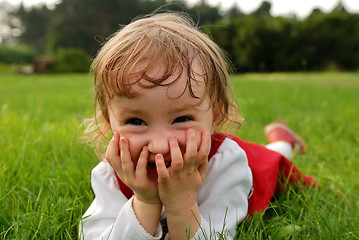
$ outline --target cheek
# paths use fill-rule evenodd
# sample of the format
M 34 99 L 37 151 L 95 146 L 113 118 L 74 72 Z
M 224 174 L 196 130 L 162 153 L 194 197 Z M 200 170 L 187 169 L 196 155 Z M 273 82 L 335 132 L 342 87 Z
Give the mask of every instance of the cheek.
M 174 136 L 175 136 L 179 144 L 180 148 L 183 154 L 185 152 L 186 146 L 186 131 L 184 130 L 182 131 L 180 131 L 176 132 Z
M 136 135 L 123 133 L 119 132 L 120 136 L 123 137 L 127 138 L 129 142 L 129 147 L 132 161 L 137 162 L 138 159 L 143 147 L 146 144 L 143 142 L 143 138 L 140 137 L 142 136 Z

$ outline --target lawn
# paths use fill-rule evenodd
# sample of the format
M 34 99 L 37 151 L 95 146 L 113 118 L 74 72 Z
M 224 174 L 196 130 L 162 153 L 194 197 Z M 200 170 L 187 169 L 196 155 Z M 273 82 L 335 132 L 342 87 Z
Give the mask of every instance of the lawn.
M 359 73 L 274 73 L 272 74 L 253 74 L 235 75 L 231 77 L 235 96 L 238 100 L 240 111 L 245 119 L 238 134 L 242 139 L 267 144 L 262 128 L 271 121 L 279 119 L 285 121 L 304 137 L 309 145 L 309 152 L 305 155 L 296 155 L 293 160 L 305 173 L 313 176 L 320 183 L 320 188 L 312 189 L 291 189 L 276 198 L 266 212 L 246 219 L 238 228 L 239 239 L 274 239 L 283 238 L 304 239 L 359 239 Z M 85 74 L 47 75 L 14 75 L 8 68 L 0 67 L 0 128 L 1 132 L 0 145 L 0 183 L 0 239 L 76 239 L 78 221 L 93 199 L 90 183 L 90 171 L 98 162 L 92 148 L 79 141 L 82 131 L 81 122 L 92 114 L 93 108 L 92 77 Z

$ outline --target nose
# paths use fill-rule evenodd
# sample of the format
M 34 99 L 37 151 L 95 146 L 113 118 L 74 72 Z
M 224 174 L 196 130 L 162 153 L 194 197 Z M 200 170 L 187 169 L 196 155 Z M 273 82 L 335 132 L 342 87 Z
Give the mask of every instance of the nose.
M 148 148 L 149 152 L 156 154 L 160 154 L 165 155 L 168 153 L 169 153 L 169 146 L 168 139 L 170 135 L 168 132 L 169 131 L 163 130 L 158 129 L 153 131 L 152 131 L 150 135 L 149 134 L 150 138 L 148 141 Z

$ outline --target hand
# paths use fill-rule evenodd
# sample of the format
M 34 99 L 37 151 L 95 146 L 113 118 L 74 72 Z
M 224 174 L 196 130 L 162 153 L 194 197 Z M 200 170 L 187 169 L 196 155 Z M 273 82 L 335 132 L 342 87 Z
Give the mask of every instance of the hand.
M 190 210 L 195 204 L 198 208 L 196 201 L 197 193 L 204 181 L 208 165 L 208 155 L 210 150 L 211 140 L 208 132 L 203 132 L 201 135 L 201 141 L 198 149 L 196 138 L 196 133 L 194 129 L 188 129 L 187 134 L 186 151 L 183 157 L 177 140 L 175 137 L 170 137 L 169 141 L 171 160 L 171 166 L 167 169 L 165 165 L 163 156 L 161 154 L 157 154 L 155 158 L 158 175 L 158 186 L 159 196 L 167 212 L 175 216 L 185 210 Z
M 120 137 L 118 132 L 114 132 L 113 138 L 110 141 L 106 153 L 106 159 L 116 172 L 118 176 L 127 186 L 131 188 L 134 192 L 135 197 L 142 202 L 148 204 L 160 204 L 158 193 L 158 188 L 157 183 L 150 180 L 147 175 L 147 161 L 149 152 L 147 146 L 144 146 L 135 167 L 133 161 L 131 158 L 129 147 L 129 142 L 125 137 Z

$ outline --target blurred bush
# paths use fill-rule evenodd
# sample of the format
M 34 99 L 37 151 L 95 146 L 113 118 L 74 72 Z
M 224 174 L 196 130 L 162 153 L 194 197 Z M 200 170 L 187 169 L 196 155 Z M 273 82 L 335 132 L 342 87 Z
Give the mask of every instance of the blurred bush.
M 50 72 L 58 73 L 62 73 L 77 72 L 77 73 L 88 72 L 91 62 L 91 56 L 88 54 L 83 50 L 79 48 L 62 48 L 57 51 L 57 52 L 54 63 L 52 64 L 50 68 Z
M 0 63 L 11 64 L 27 64 L 31 63 L 33 58 L 37 55 L 37 51 L 32 48 L 29 47 L 24 45 L 16 46 L 7 46 L 3 44 L 0 44 Z

